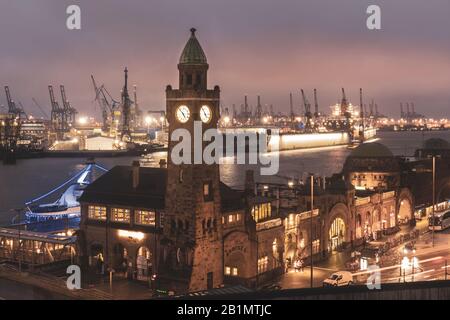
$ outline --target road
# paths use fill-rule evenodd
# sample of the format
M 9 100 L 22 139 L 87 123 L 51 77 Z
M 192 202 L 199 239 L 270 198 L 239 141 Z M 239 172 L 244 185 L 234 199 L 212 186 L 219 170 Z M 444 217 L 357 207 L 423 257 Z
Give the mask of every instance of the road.
M 430 232 L 422 236 L 416 243 L 416 253 L 408 255 L 408 264 L 401 262 L 404 256 L 403 251 L 403 246 L 393 249 L 386 254 L 392 255 L 392 262 L 388 265 L 383 267 L 379 270 L 381 274 L 381 283 L 442 280 L 445 278 L 445 268 L 446 260 L 450 263 L 450 229 L 439 232 L 435 232 L 435 243 L 434 248 L 432 245 Z M 283 289 L 298 288 L 306 288 L 310 287 L 310 268 L 306 266 L 303 272 L 295 272 L 291 270 L 287 273 L 283 275 L 277 284 Z M 313 283 L 314 287 L 322 287 L 322 281 L 338 270 L 342 270 L 341 263 L 334 265 L 331 263 L 320 264 L 328 267 L 315 267 L 313 271 L 314 277 Z M 363 284 L 367 283 L 367 279 L 371 272 L 363 271 L 354 273 L 354 282 Z M 450 279 L 450 266 L 447 268 L 448 279 Z M 413 267 L 411 262 L 413 258 L 417 259 Z
M 41 289 L 33 287 L 13 281 L 8 280 L 0 277 L 0 300 L 38 300 L 61 299 L 67 299 L 67 297 L 61 296 L 51 293 L 45 291 Z

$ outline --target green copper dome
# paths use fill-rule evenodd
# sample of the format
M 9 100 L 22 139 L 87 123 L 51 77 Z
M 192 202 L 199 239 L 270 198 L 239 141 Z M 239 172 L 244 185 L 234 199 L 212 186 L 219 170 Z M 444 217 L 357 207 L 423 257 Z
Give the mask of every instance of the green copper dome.
M 192 27 L 191 32 L 191 36 L 185 46 L 181 55 L 179 62 L 181 64 L 207 64 L 206 56 L 202 48 L 195 35 L 196 29 Z
M 450 145 L 449 142 L 441 138 L 429 138 L 431 139 L 427 139 L 423 144 L 423 149 L 428 150 L 443 150 L 450 149 Z

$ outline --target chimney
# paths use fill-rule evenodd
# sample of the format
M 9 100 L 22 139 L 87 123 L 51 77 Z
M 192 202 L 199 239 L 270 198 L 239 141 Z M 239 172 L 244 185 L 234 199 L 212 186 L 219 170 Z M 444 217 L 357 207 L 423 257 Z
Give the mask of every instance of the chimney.
M 133 161 L 132 166 L 132 185 L 133 189 L 136 189 L 139 185 L 139 181 L 140 165 L 139 161 Z
M 252 196 L 255 195 L 255 189 L 254 174 L 253 170 L 248 170 L 246 171 L 245 184 L 245 193 Z
M 160 168 L 166 168 L 167 164 L 166 159 L 160 159 L 159 164 Z

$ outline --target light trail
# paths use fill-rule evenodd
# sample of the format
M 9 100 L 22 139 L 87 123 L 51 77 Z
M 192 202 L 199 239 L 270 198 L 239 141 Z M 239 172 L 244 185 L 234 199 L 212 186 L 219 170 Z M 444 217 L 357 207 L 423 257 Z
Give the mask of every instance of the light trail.
M 374 272 L 380 272 L 388 270 L 396 269 L 403 266 L 400 264 L 396 265 L 390 266 L 389 267 L 379 268 L 372 270 L 365 271 L 354 273 L 351 275 L 356 276 L 368 274 L 372 274 Z M 444 258 L 441 256 L 437 256 L 439 257 L 436 257 L 420 261 L 421 265 L 422 264 L 429 262 L 439 260 Z

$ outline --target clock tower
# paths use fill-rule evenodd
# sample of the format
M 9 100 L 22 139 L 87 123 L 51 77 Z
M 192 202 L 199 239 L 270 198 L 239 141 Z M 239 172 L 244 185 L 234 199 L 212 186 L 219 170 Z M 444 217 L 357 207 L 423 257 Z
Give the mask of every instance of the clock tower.
M 207 88 L 207 72 L 209 67 L 205 54 L 196 37 L 196 29 L 191 29 L 191 35 L 181 55 L 178 66 L 179 74 L 179 89 L 174 89 L 169 85 L 166 89 L 166 112 L 169 125 L 168 166 L 168 174 L 165 201 L 164 236 L 163 251 L 165 273 L 184 284 L 181 290 L 190 292 L 204 290 L 219 286 L 223 283 L 223 255 L 219 164 L 204 164 L 203 159 L 203 150 L 208 143 L 195 143 L 201 138 L 193 136 L 199 132 L 194 130 L 194 124 L 201 127 L 203 132 L 211 128 L 216 128 L 220 117 L 219 111 L 220 91 L 218 85 L 211 90 Z M 190 150 L 182 150 L 191 154 L 191 162 L 179 164 L 173 162 L 172 153 L 176 145 L 183 142 L 172 140 L 172 133 L 177 129 L 185 129 L 190 137 L 182 136 L 190 142 Z M 195 151 L 199 155 L 194 155 L 194 144 L 196 144 Z M 193 161 L 200 156 L 202 161 Z

